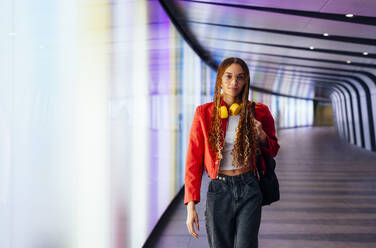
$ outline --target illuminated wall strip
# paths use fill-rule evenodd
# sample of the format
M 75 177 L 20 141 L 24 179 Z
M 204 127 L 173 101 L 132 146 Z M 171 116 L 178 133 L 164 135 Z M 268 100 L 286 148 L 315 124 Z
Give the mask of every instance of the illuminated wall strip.
M 135 1 L 133 4 L 133 9 L 129 6 L 134 23 L 132 32 L 129 33 L 132 41 L 131 45 L 133 52 L 131 59 L 130 57 L 131 64 L 129 68 L 133 68 L 130 81 L 128 82 L 130 91 L 133 97 L 130 110 L 135 118 L 132 128 L 129 133 L 132 144 L 129 148 L 132 152 L 129 162 L 130 179 L 131 191 L 130 214 L 129 224 L 130 228 L 129 231 L 131 238 L 130 247 L 141 247 L 147 234 L 148 213 L 147 209 L 149 196 L 148 188 L 149 168 L 151 154 L 149 150 L 150 138 L 150 119 L 149 84 L 148 31 L 148 6 L 146 1 Z
M 79 34 L 80 44 L 77 87 L 76 110 L 76 147 L 78 163 L 77 214 L 76 247 L 110 247 L 110 213 L 109 160 L 109 137 L 108 108 L 109 80 L 110 76 L 108 71 L 111 32 L 108 28 L 110 24 L 109 2 L 94 3 L 82 1 L 80 7 Z
M 179 173 L 181 169 L 179 165 L 181 160 L 179 160 L 181 153 L 181 137 L 179 131 L 180 102 L 178 100 L 178 96 L 179 92 L 177 92 L 178 86 L 178 82 L 176 79 L 176 74 L 177 68 L 175 67 L 177 58 L 177 54 L 176 54 L 174 49 L 170 49 L 168 58 L 169 64 L 169 85 L 170 91 L 168 92 L 170 97 L 169 106 L 170 104 L 170 116 L 169 114 L 171 124 L 170 128 L 171 132 L 170 143 L 170 163 L 172 175 L 173 175 L 170 186 L 172 189 L 171 193 L 168 195 L 172 198 L 174 197 L 175 192 L 177 192 L 179 185 L 176 184 L 179 182 Z M 171 22 L 169 22 L 169 33 L 170 35 L 168 40 L 170 47 L 175 47 L 176 42 L 180 39 L 178 35 L 172 35 L 177 33 L 175 28 Z M 165 15 L 166 21 L 169 18 Z

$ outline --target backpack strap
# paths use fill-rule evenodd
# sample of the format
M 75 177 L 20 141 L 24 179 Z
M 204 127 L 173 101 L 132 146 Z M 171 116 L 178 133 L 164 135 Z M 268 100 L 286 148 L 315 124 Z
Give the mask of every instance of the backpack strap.
M 255 103 L 256 102 L 252 101 L 251 107 L 254 117 L 255 115 Z
M 256 157 L 256 171 L 258 179 L 259 180 L 260 180 L 259 171 L 263 171 L 261 167 L 260 161 L 259 161 L 261 154 L 258 154 Z M 254 116 L 255 116 L 255 103 L 256 102 L 252 101 L 251 108 L 252 111 Z

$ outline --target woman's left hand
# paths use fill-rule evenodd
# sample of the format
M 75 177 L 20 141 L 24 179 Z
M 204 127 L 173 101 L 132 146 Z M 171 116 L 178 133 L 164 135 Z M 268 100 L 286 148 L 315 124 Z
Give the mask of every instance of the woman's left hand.
M 266 134 L 263 130 L 262 127 L 262 123 L 259 121 L 255 119 L 255 128 L 257 132 L 257 135 L 259 139 L 262 144 L 265 144 L 267 135 Z

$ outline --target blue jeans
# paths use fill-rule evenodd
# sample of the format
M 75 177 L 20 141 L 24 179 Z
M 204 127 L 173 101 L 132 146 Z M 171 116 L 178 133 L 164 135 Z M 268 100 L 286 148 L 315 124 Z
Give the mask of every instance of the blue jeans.
M 205 214 L 206 227 L 209 245 L 212 248 L 228 248 L 232 247 L 241 248 L 258 248 L 258 235 L 261 218 L 261 211 L 262 195 L 257 178 L 252 170 L 248 172 L 234 176 L 227 176 L 219 173 L 217 179 L 212 179 L 208 186 Z

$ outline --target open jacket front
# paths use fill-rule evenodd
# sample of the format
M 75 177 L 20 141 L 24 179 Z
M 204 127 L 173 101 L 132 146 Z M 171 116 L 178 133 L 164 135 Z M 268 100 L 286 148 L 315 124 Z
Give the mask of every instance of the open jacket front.
M 201 182 L 204 169 L 211 179 L 216 179 L 220 163 L 216 161 L 215 154 L 210 151 L 208 136 L 211 120 L 210 116 L 215 102 L 210 102 L 198 106 L 195 111 L 195 112 L 189 135 L 185 173 L 185 188 L 184 205 L 189 204 L 187 203 L 194 200 L 197 204 L 200 200 L 200 194 Z M 255 118 L 262 123 L 262 128 L 267 135 L 266 145 L 261 145 L 261 152 L 266 155 L 273 157 L 275 157 L 279 149 L 278 139 L 275 135 L 275 131 L 274 120 L 267 105 L 259 102 L 255 104 Z M 222 120 L 222 128 L 225 134 L 228 121 L 228 118 Z M 263 170 L 265 170 L 265 164 L 261 155 L 260 160 Z M 229 112 L 229 108 L 221 97 L 221 106 L 226 106 Z M 223 148 L 224 139 L 221 139 L 221 144 Z M 249 107 L 251 107 L 252 101 L 249 101 Z

